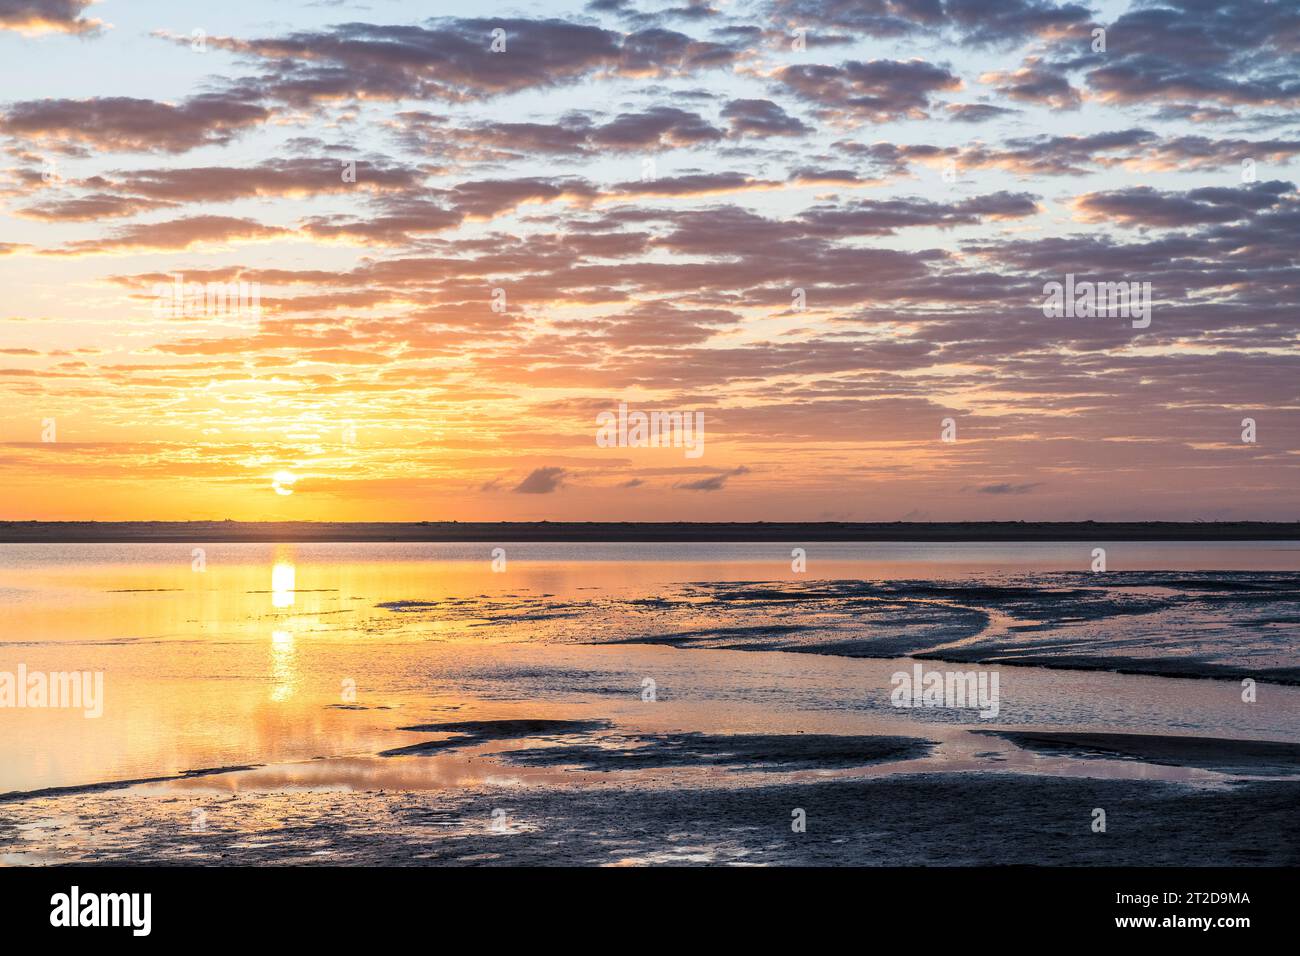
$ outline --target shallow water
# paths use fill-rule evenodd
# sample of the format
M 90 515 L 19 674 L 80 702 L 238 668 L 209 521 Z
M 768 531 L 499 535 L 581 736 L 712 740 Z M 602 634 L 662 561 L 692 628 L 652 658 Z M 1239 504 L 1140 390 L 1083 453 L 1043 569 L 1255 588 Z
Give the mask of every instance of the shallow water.
M 99 671 L 104 680 L 102 717 L 58 709 L 0 708 L 0 793 L 168 776 L 195 769 L 346 757 L 361 761 L 420 739 L 401 726 L 465 717 L 608 718 L 619 732 L 910 734 L 939 741 L 926 766 L 1037 770 L 1082 762 L 1016 754 L 1008 744 L 967 746 L 964 727 L 1028 726 L 1300 741 L 1300 689 L 1268 679 L 1297 666 L 1296 587 L 1300 543 L 1053 544 L 806 544 L 807 571 L 792 571 L 790 545 L 504 544 L 505 570 L 493 570 L 492 546 L 419 544 L 191 545 L 0 545 L 0 671 Z M 890 700 L 892 674 L 911 670 L 914 655 L 984 662 L 959 665 L 964 670 L 996 669 L 1000 680 L 1000 713 L 989 721 L 969 710 L 895 708 Z M 422 787 L 454 775 L 482 783 L 486 768 L 466 775 L 457 757 L 413 758 L 418 768 L 281 772 L 331 780 L 381 775 L 392 786 Z M 1171 665 L 1218 674 L 1212 680 L 1110 673 L 1096 668 Z M 566 771 L 515 768 L 492 779 L 544 781 Z M 1239 671 L 1261 675 L 1256 703 L 1243 703 Z M 1132 761 L 1084 761 L 1093 772 L 1134 773 Z M 1106 547 L 1109 573 L 1090 574 L 1093 547 Z M 1182 768 L 1185 779 L 1212 780 L 1215 774 Z M 1178 578 L 1155 571 L 1229 573 Z M 1037 666 L 1069 660 L 1079 671 Z M 184 786 L 225 786 L 212 776 Z M 1163 779 L 1180 770 L 1143 767 Z M 1264 580 L 1270 592 L 1239 591 Z M 955 666 L 927 659 L 927 669 Z

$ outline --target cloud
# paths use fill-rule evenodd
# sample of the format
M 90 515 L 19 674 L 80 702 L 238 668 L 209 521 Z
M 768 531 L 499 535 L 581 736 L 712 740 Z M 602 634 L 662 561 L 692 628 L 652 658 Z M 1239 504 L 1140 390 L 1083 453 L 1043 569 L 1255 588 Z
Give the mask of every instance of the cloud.
M 376 214 L 360 217 L 353 215 L 332 215 L 308 217 L 300 224 L 304 233 L 322 239 L 350 240 L 360 243 L 373 243 L 383 245 L 403 245 L 416 237 L 429 235 L 456 227 L 464 221 L 464 214 L 437 201 L 406 197 L 380 204 Z
M 1077 41 L 1058 45 L 1055 52 L 1067 66 L 1087 69 L 1086 85 L 1104 100 L 1117 103 L 1146 103 L 1164 101 L 1185 104 L 1211 103 L 1246 106 L 1293 106 L 1300 102 L 1300 82 L 1295 73 L 1296 36 L 1300 33 L 1300 10 L 1294 4 L 1255 0 L 1228 0 L 1211 4 L 1195 0 L 1163 0 L 1134 4 L 1106 28 L 1106 53 L 1079 58 Z
M 609 344 L 623 347 L 638 345 L 653 347 L 657 345 L 671 346 L 705 341 L 721 331 L 740 324 L 741 314 L 730 310 L 681 308 L 666 302 L 643 302 L 626 311 L 589 320 L 577 320 L 561 325 L 565 329 L 581 329 Z
M 176 203 L 158 201 L 136 196 L 122 196 L 104 193 L 98 193 L 77 197 L 69 197 L 50 200 L 15 210 L 16 215 L 26 218 L 48 221 L 87 221 L 127 217 L 162 208 L 175 207 Z
M 732 470 L 697 480 L 677 484 L 675 487 L 683 490 L 709 492 L 723 490 L 729 478 L 749 473 L 751 469 L 742 465 Z
M 729 475 L 725 474 L 721 474 L 707 478 L 679 484 L 678 487 L 684 490 L 697 491 L 714 491 L 721 490 L 724 486 Z
M 878 123 L 907 118 L 925 118 L 932 93 L 961 89 L 961 80 L 945 68 L 914 59 L 909 61 L 875 60 L 869 62 L 849 61 L 839 66 L 800 64 L 786 67 L 777 72 L 777 79 L 793 94 L 822 106 L 824 115 L 840 114 L 854 118 Z
M 1015 101 L 1046 106 L 1054 110 L 1077 110 L 1081 104 L 1080 93 L 1070 83 L 1066 76 L 1041 67 L 1034 62 L 1014 72 L 997 72 L 981 75 L 980 82 L 993 86 L 995 92 Z
M 553 122 L 484 122 L 455 126 L 445 117 L 412 110 L 398 114 L 401 125 L 399 136 L 408 147 L 425 152 L 444 152 L 460 161 L 524 159 L 535 153 L 576 157 L 592 156 L 610 152 L 653 152 L 711 144 L 722 140 L 724 133 L 695 112 L 665 106 L 621 113 L 611 120 L 600 123 L 585 113 L 569 112 Z
M 8 30 L 27 35 L 55 32 L 86 36 L 98 34 L 103 26 L 103 21 L 85 18 L 83 13 L 95 0 L 1 0 L 0 5 L 0 30 Z
M 973 489 L 976 493 L 992 495 L 1021 495 L 1030 493 L 1034 488 L 1041 487 L 1042 482 L 1018 484 L 1002 482 L 980 486 Z
M 801 26 L 821 26 L 850 31 L 872 37 L 895 37 L 916 32 L 924 27 L 937 28 L 943 20 L 940 0 L 775 0 L 770 7 L 770 15 L 775 19 L 794 28 Z
M 1090 14 L 1087 7 L 1073 3 L 1059 3 L 1052 0 L 775 0 L 770 4 L 771 16 L 793 27 L 817 25 L 877 38 L 921 36 L 975 46 L 1009 46 L 1019 44 L 1036 37 L 1050 37 L 1069 32 L 1088 22 Z
M 199 146 L 227 143 L 242 131 L 265 122 L 271 115 L 265 107 L 238 97 L 221 94 L 200 94 L 175 105 L 154 100 L 124 97 L 99 97 L 79 100 L 69 99 L 30 100 L 11 104 L 0 117 L 0 133 L 80 154 L 90 151 L 180 153 Z
M 228 500 L 258 459 L 301 470 L 345 507 L 472 514 L 492 489 L 491 517 L 721 519 L 814 518 L 839 494 L 860 519 L 893 519 L 924 499 L 933 518 L 1148 516 L 1226 501 L 1224 488 L 1250 488 L 1248 509 L 1290 515 L 1300 425 L 1275 412 L 1294 406 L 1299 200 L 1295 190 L 1294 39 L 1286 6 L 1149 0 L 1110 17 L 1107 55 L 1090 53 L 1090 15 L 1079 4 L 950 0 L 808 0 L 727 8 L 614 1 L 559 19 L 466 19 L 274 29 L 244 22 L 188 62 L 203 78 L 142 100 L 115 97 L 124 47 L 79 43 L 84 72 L 8 94 L 24 100 L 0 109 L 7 156 L 0 187 L 26 244 L 0 244 L 11 256 L 113 254 L 109 264 L 8 261 L 14 286 L 0 387 L 16 421 L 37 422 L 74 399 L 83 435 L 132 439 L 109 450 L 37 448 L 4 451 L 0 471 L 32 490 L 14 511 L 39 513 L 48 500 L 86 509 L 127 497 L 169 509 L 165 481 L 193 473 L 212 483 L 174 499 L 178 510 Z M 648 407 L 706 409 L 714 467 L 660 468 L 590 454 L 591 396 L 633 396 Z M 1047 320 L 1041 313 L 1043 283 L 1064 277 L 1152 282 L 1152 326 Z M 177 271 L 189 282 L 260 282 L 260 323 L 147 321 L 149 290 Z M 19 74 L 38 78 L 45 53 L 68 43 L 13 41 Z M 1263 441 L 1247 448 L 1236 438 L 1243 415 L 1259 416 Z M 936 434 L 943 417 L 959 416 L 962 442 L 940 447 Z M 357 420 L 361 446 L 337 448 L 338 421 Z M 807 49 L 790 50 L 790 26 L 809 27 Z M 506 29 L 507 53 L 488 49 L 495 26 Z M 342 159 L 357 160 L 356 183 L 340 178 Z M 491 310 L 493 289 L 508 291 L 507 311 Z M 1104 87 L 1132 82 L 1132 100 Z
M 162 169 L 158 168 L 111 172 L 94 180 L 97 184 L 127 195 L 179 203 L 196 202 L 226 202 L 237 199 L 259 197 L 297 197 L 341 193 L 368 194 L 417 190 L 426 176 L 417 168 L 365 157 L 355 160 L 355 181 L 344 181 L 342 161 L 337 157 L 317 156 L 267 160 L 250 166 L 194 166 Z
M 1300 152 L 1300 140 L 1272 140 L 1220 139 L 1189 135 L 1166 138 L 1148 129 L 1131 128 L 1104 133 L 1081 135 L 1041 135 L 1006 139 L 1000 146 L 975 142 L 966 146 L 943 146 L 881 142 L 870 144 L 842 141 L 835 146 L 845 153 L 871 161 L 883 171 L 897 176 L 913 165 L 951 161 L 961 169 L 1001 168 L 1022 176 L 1080 176 L 1094 170 L 1116 167 L 1159 171 L 1214 169 L 1240 165 L 1246 158 L 1259 163 L 1286 163 Z
M 677 176 L 654 177 L 643 181 L 635 181 L 616 184 L 609 190 L 612 195 L 635 198 L 660 197 L 689 197 L 715 195 L 756 190 L 769 190 L 778 188 L 781 184 L 775 181 L 755 179 L 745 174 L 736 172 L 718 173 L 696 173 Z
M 518 485 L 513 489 L 513 493 L 526 494 L 547 494 L 552 493 L 560 489 L 569 473 L 564 467 L 543 467 L 534 470 Z
M 1247 219 L 1264 210 L 1276 208 L 1285 194 L 1293 191 L 1293 185 L 1287 182 L 1271 181 L 1236 187 L 1210 187 L 1179 192 L 1166 192 L 1147 187 L 1084 194 L 1075 201 L 1076 210 L 1086 222 L 1118 222 L 1124 225 L 1175 228 L 1216 223 L 1226 223 Z
M 684 34 L 669 30 L 653 28 L 634 32 L 624 40 L 617 68 L 618 73 L 625 76 L 645 78 L 658 78 L 693 74 L 703 70 L 730 66 L 737 58 L 737 53 L 730 45 L 694 39 Z
M 986 220 L 1017 219 L 1036 214 L 1040 210 L 1035 197 L 1025 193 L 1000 192 L 953 203 L 934 202 L 917 198 L 890 200 L 867 199 L 833 205 L 816 206 L 804 212 L 801 217 L 810 234 L 821 236 L 891 235 L 901 228 L 923 226 L 950 228 L 960 225 L 974 225 Z
M 802 136 L 812 132 L 812 128 L 796 117 L 791 116 L 777 104 L 767 99 L 736 99 L 728 103 L 721 112 L 722 117 L 730 123 L 730 134 L 734 137 Z
M 553 179 L 541 177 L 527 177 L 514 179 L 472 180 L 458 184 L 448 194 L 449 200 L 462 215 L 472 218 L 488 219 L 526 203 L 550 202 L 565 199 L 585 201 L 596 198 L 597 190 L 587 182 L 577 179 Z
M 302 31 L 285 36 L 248 39 L 208 37 L 208 47 L 227 50 L 264 65 L 270 71 L 258 78 L 258 86 L 272 99 L 299 106 L 335 99 L 430 99 L 456 103 L 569 84 L 601 72 L 644 79 L 688 75 L 700 70 L 730 65 L 737 55 L 731 47 L 660 28 L 641 29 L 626 36 L 597 26 L 558 19 L 506 18 L 494 19 L 437 18 L 426 26 L 347 23 L 316 31 Z M 190 38 L 161 32 L 161 36 L 183 44 Z
M 1090 24 L 1091 12 L 1086 5 L 1055 0 L 944 0 L 943 7 L 949 25 L 965 45 L 1002 47 L 1019 44 L 1034 38 L 1050 38 L 1066 36 L 1076 40 L 1086 33 L 1081 29 Z
M 45 250 L 46 255 L 72 255 L 99 254 L 130 251 L 158 251 L 181 250 L 202 244 L 226 245 L 233 242 L 266 240 L 293 235 L 289 230 L 261 224 L 250 219 L 222 216 L 190 216 L 159 223 L 129 225 L 115 230 L 103 238 L 71 242 L 60 248 Z
M 513 211 L 522 205 L 560 201 L 587 203 L 599 197 L 598 189 L 580 179 L 550 179 L 538 177 L 494 180 L 473 180 L 460 183 L 449 189 L 382 195 L 376 200 L 370 215 L 332 215 L 308 217 L 301 224 L 304 233 L 321 238 L 344 239 L 388 245 L 403 245 L 419 238 L 452 229 L 469 220 L 490 220 Z
M 977 123 L 1005 116 L 1013 115 L 1021 111 L 1015 109 L 988 104 L 976 103 L 978 104 L 948 104 L 945 108 L 949 114 L 950 122 Z
M 698 145 L 718 141 L 724 134 L 695 114 L 672 107 L 657 107 L 638 113 L 622 113 L 616 119 L 593 130 L 589 139 L 595 146 L 619 149 L 669 148 Z

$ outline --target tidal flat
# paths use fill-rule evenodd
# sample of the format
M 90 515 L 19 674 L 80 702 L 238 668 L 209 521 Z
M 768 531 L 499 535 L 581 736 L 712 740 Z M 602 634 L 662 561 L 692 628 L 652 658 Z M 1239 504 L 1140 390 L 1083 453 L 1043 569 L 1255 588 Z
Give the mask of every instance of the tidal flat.
M 50 707 L 0 710 L 0 860 L 8 864 L 783 865 L 1293 865 L 1300 861 L 1300 546 L 1293 542 L 1110 542 L 1111 572 L 1088 572 L 1089 547 L 1072 542 L 1007 544 L 807 543 L 804 571 L 783 543 L 676 544 L 500 543 L 508 559 L 499 571 L 486 544 L 0 544 L 0 668 L 103 674 L 103 716 Z M 966 706 L 896 706 L 895 679 L 920 665 L 928 671 L 998 675 L 999 705 L 991 720 Z

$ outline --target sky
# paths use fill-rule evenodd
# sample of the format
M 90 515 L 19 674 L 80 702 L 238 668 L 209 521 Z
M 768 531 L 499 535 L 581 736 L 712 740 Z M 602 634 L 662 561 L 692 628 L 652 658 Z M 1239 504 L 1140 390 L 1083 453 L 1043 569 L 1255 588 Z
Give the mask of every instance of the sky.
M 470 5 L 0 0 L 0 188 L 5 206 L 0 254 L 0 518 L 28 520 L 1300 520 L 1299 321 L 1300 5 L 1259 0 L 1059 3 L 1048 0 L 616 0 Z M 599 439 L 598 416 L 679 412 L 704 425 L 697 448 Z M 1149 312 L 1045 310 L 1050 283 L 1127 282 Z

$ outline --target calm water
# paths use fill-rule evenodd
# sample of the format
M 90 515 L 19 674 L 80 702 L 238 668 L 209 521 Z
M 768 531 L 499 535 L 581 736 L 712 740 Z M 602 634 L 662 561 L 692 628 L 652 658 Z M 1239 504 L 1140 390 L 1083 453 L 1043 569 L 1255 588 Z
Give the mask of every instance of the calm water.
M 1033 665 L 1049 653 L 1144 654 L 1151 660 L 1206 660 L 1224 667 L 1293 668 L 1297 654 L 1296 619 L 1268 600 L 1240 606 L 1219 595 L 1193 600 L 1167 582 L 1142 589 L 1142 571 L 1300 572 L 1300 543 L 1095 543 L 1054 544 L 807 544 L 807 571 L 792 571 L 790 544 L 504 544 L 505 568 L 494 572 L 489 545 L 386 544 L 232 545 L 115 545 L 0 545 L 0 672 L 90 671 L 104 674 L 103 715 L 92 720 L 73 710 L 0 708 L 0 792 L 169 775 L 198 768 L 253 764 L 279 765 L 325 757 L 358 760 L 413 741 L 404 725 L 470 716 L 599 717 L 636 729 L 732 732 L 911 733 L 921 724 L 944 743 L 938 757 L 959 765 L 971 752 L 960 729 L 980 722 L 949 711 L 900 711 L 889 706 L 890 674 L 911 665 L 907 648 L 875 660 L 841 654 L 850 641 L 925 640 L 932 649 L 1002 641 Z M 1238 679 L 1199 680 L 1023 666 L 1001 668 L 1003 705 L 995 725 L 1074 727 L 1300 740 L 1300 688 L 1265 683 L 1255 706 L 1242 706 Z M 843 588 L 862 582 L 944 581 L 958 588 L 1024 581 L 1040 590 L 1010 605 L 983 606 L 979 597 L 878 600 Z M 1083 604 L 1051 597 L 1089 569 L 1093 547 L 1105 547 L 1108 571 L 1126 576 L 1124 594 Z M 431 761 L 423 771 L 402 763 L 397 786 L 436 785 L 446 767 Z M 777 601 L 754 599 L 735 582 L 766 582 L 807 589 Z M 642 700 L 647 679 L 658 689 L 655 703 Z M 1105 575 L 1084 583 L 1103 596 Z

